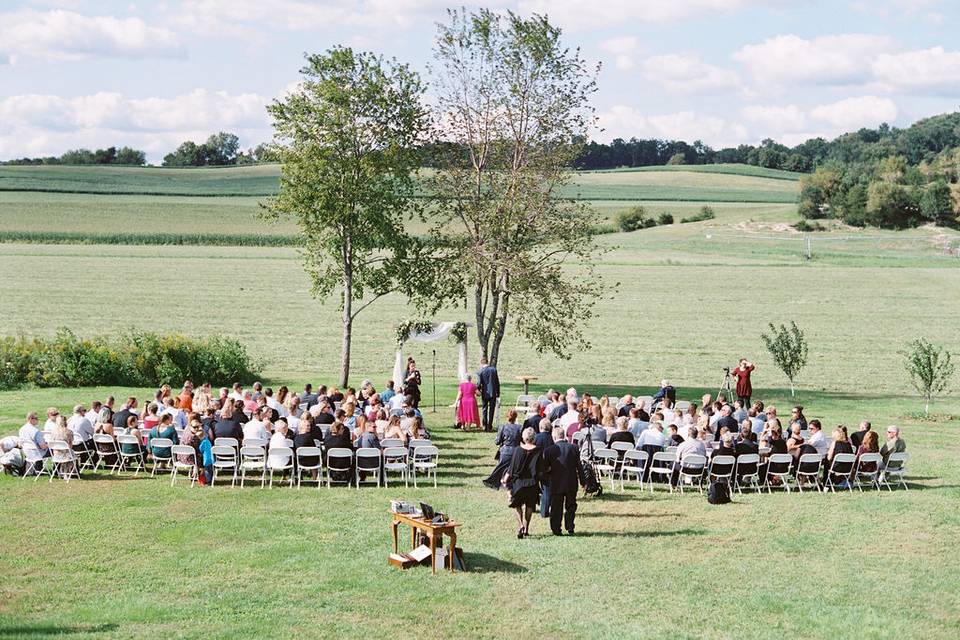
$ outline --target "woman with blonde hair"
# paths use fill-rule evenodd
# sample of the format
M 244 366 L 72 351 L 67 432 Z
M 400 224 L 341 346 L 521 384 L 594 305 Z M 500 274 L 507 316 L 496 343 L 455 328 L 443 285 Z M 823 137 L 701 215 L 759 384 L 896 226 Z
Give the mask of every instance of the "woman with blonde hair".
M 400 416 L 392 416 L 385 427 L 383 438 L 386 439 L 400 439 L 405 446 L 407 442 L 407 435 L 402 428 L 400 422 Z
M 195 391 L 192 403 L 192 410 L 202 415 L 210 407 L 213 400 L 211 392 L 211 388 L 209 383 L 204 383 L 199 389 Z
M 838 426 L 833 433 L 832 440 L 829 446 L 824 468 L 823 480 L 827 480 L 828 472 L 833 463 L 834 459 L 837 454 L 855 454 L 854 450 L 849 441 L 846 430 L 843 426 Z M 836 475 L 832 479 L 839 487 L 849 480 L 849 477 Z

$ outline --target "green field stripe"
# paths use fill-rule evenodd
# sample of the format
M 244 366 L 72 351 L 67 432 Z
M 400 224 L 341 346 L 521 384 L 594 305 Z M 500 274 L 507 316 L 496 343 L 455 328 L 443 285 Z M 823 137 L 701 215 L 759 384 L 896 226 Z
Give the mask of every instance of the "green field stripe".
M 4 231 L 0 231 L 0 243 L 63 244 L 109 245 L 171 245 L 216 246 L 285 247 L 297 246 L 297 237 L 292 235 L 230 234 L 197 233 L 191 234 L 157 233 L 107 233 L 101 234 L 81 232 Z

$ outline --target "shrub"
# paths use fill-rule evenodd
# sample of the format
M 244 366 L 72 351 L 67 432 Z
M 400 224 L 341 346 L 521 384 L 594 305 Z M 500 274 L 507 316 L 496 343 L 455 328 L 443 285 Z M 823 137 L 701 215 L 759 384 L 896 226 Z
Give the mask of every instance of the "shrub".
M 620 230 L 624 232 L 631 232 L 645 227 L 648 220 L 645 210 L 643 206 L 635 206 L 629 210 L 621 212 L 617 217 L 617 225 Z
M 815 221 L 811 223 L 806 220 L 801 220 L 792 226 L 797 230 L 803 232 L 810 232 L 825 231 L 826 227 Z
M 715 213 L 711 206 L 705 205 L 700 210 L 700 212 L 690 217 L 681 218 L 681 223 L 685 223 L 696 222 L 713 219 L 715 218 Z
M 657 224 L 655 220 L 651 218 L 649 218 L 643 221 L 643 228 L 651 228 L 656 226 Z
M 942 346 L 931 343 L 922 337 L 911 342 L 905 355 L 904 365 L 912 385 L 925 400 L 924 414 L 929 414 L 929 408 L 930 402 L 933 397 L 942 393 L 947 389 L 954 372 L 954 368 L 949 351 Z
M 657 221 L 657 225 L 670 225 L 674 223 L 674 219 L 672 215 L 668 213 L 664 212 L 658 216 Z
M 0 338 L 0 389 L 11 389 L 27 384 L 46 387 L 94 386 L 99 385 L 154 386 L 166 383 L 176 385 L 187 379 L 209 382 L 220 385 L 238 381 L 246 382 L 257 378 L 256 366 L 241 343 L 233 339 L 220 336 L 197 340 L 177 334 L 158 334 L 134 331 L 113 337 L 78 338 L 70 329 L 60 329 L 54 337 L 49 339 L 18 337 Z

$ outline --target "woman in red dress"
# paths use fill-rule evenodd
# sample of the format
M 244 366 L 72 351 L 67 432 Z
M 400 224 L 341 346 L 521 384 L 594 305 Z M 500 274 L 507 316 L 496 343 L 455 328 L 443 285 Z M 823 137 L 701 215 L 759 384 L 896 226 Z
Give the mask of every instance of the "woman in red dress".
M 739 362 L 739 366 L 733 369 L 731 373 L 736 379 L 736 394 L 739 400 L 741 400 L 745 408 L 750 406 L 750 398 L 752 395 L 752 387 L 750 377 L 751 372 L 755 369 L 754 365 L 746 360 L 746 358 L 741 358 Z
M 457 421 L 464 429 L 470 424 L 475 425 L 479 430 L 480 426 L 480 420 L 477 401 L 477 387 L 472 380 L 472 376 L 468 374 L 464 382 L 459 385 L 458 395 L 456 400 L 457 412 Z

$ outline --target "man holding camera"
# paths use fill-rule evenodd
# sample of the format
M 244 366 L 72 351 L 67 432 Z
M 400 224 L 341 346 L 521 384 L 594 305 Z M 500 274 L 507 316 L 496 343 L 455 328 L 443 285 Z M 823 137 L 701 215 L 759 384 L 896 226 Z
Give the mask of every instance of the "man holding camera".
M 735 392 L 738 398 L 743 404 L 744 408 L 750 406 L 750 399 L 752 395 L 752 387 L 750 375 L 755 368 L 753 363 L 748 362 L 746 358 L 739 359 L 739 365 L 729 373 L 737 379 Z

